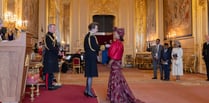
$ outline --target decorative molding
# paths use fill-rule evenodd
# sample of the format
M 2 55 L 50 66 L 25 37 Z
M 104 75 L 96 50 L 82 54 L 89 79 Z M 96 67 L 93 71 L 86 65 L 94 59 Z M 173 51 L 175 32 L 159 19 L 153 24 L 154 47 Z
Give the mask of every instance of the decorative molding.
M 118 24 L 118 20 L 116 19 L 118 19 L 118 15 L 119 9 L 120 0 L 89 0 L 89 14 L 90 22 L 94 20 L 92 19 L 93 15 L 114 15 L 115 17 L 115 24 Z
M 92 14 L 114 14 L 118 13 L 119 7 L 118 3 L 119 5 L 119 0 L 90 0 L 90 11 L 92 11 Z
M 205 6 L 206 2 L 206 0 L 199 0 L 199 5 L 201 6 Z

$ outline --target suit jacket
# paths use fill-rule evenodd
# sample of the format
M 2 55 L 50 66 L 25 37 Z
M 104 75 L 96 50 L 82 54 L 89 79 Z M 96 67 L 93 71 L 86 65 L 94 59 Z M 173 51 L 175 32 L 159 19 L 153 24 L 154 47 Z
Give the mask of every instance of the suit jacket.
M 209 43 L 208 45 L 206 41 L 203 45 L 202 53 L 203 59 L 207 62 L 209 62 Z
M 157 51 L 157 45 L 153 46 L 151 52 L 153 60 L 153 62 L 160 61 L 161 56 L 161 52 L 163 48 L 163 46 L 159 44 L 159 47 Z M 155 59 L 156 55 L 158 59 Z
M 163 50 L 161 52 L 161 62 L 164 61 L 166 61 L 168 64 L 169 66 L 171 63 L 171 49 L 169 47 L 166 52 L 164 47 Z

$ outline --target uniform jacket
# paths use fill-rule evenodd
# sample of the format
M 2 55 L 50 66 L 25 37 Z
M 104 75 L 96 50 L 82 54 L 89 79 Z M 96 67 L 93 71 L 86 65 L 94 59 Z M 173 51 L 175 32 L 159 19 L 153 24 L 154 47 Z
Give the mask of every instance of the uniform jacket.
M 97 39 L 95 35 L 90 35 L 90 31 L 88 34 L 86 34 L 84 41 L 84 48 L 85 52 L 84 56 L 85 64 L 85 77 L 96 77 L 98 76 L 97 63 L 97 55 L 100 49 L 100 47 L 97 41 Z
M 53 33 L 48 32 L 45 37 L 45 45 L 44 62 L 43 60 L 44 67 L 44 71 L 47 73 L 52 73 L 57 72 L 59 71 L 58 64 L 58 54 L 59 50 L 57 44 L 57 43 L 54 36 L 53 37 Z

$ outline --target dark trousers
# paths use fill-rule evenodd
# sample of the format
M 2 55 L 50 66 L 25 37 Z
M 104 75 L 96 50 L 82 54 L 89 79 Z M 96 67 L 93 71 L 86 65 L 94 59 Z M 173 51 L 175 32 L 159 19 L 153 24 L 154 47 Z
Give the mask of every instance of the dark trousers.
M 53 85 L 54 74 L 52 73 L 46 73 L 46 77 L 45 75 L 46 81 L 45 80 L 46 86 L 47 90 L 49 88 L 47 87 L 52 87 L 53 86 L 52 83 Z
M 164 75 L 164 79 L 167 80 L 171 79 L 170 78 L 170 65 L 165 65 L 163 64 L 162 66 Z
M 159 64 L 159 61 L 154 61 L 153 64 L 153 75 L 156 79 L 157 77 L 157 70 L 159 67 L 160 71 L 160 77 L 163 78 L 163 72 L 161 64 Z
M 205 61 L 207 73 L 207 78 L 209 81 L 209 62 L 207 62 Z

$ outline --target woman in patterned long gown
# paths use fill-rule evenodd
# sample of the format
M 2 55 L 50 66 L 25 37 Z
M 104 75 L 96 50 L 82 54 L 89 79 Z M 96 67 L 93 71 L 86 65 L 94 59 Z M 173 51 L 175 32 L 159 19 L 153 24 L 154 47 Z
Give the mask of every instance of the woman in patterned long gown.
M 122 44 L 124 33 L 124 29 L 122 28 L 116 28 L 115 26 L 114 30 L 114 34 L 113 37 L 115 40 L 111 45 L 111 46 L 108 51 L 108 54 L 111 59 L 109 63 L 109 65 L 111 68 L 109 80 L 108 85 L 107 95 L 107 99 L 112 103 L 145 103 L 141 101 L 140 100 L 135 98 L 126 81 L 121 71 L 122 58 L 124 49 L 123 42 Z

